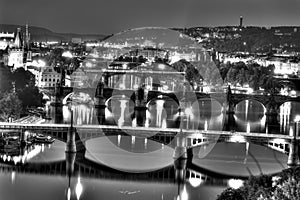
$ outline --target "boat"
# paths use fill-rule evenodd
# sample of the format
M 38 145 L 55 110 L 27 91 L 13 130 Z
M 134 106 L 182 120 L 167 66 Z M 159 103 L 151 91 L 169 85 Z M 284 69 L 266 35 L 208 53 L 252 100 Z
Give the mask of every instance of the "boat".
M 33 137 L 33 142 L 36 143 L 52 143 L 56 140 L 50 136 L 44 136 L 43 134 L 39 134 Z

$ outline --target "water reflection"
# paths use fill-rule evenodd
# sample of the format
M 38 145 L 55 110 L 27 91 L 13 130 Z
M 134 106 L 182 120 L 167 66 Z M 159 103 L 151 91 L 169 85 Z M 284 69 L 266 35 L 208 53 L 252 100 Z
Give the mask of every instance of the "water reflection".
M 193 150 L 193 159 L 191 163 L 177 162 L 173 159 L 173 148 L 165 146 L 163 147 L 154 141 L 124 136 L 117 136 L 111 140 L 105 137 L 87 142 L 87 150 L 85 155 L 66 155 L 60 141 L 55 141 L 52 146 L 46 148 L 37 155 L 29 160 L 25 160 L 24 164 L 18 165 L 2 160 L 6 165 L 0 167 L 0 183 L 5 189 L 0 195 L 5 199 L 35 199 L 43 194 L 43 199 L 98 199 L 99 195 L 115 199 L 194 199 L 201 196 L 206 199 L 215 199 L 220 192 L 227 187 L 237 188 L 243 184 L 243 179 L 235 177 L 246 177 L 250 174 L 255 175 L 262 173 L 275 173 L 281 170 L 287 156 L 258 145 L 246 143 L 218 143 L 206 157 L 198 157 L 202 147 L 198 147 Z M 46 159 L 54 153 L 56 157 L 64 156 L 61 160 Z M 126 147 L 126 152 L 112 143 L 113 139 L 120 146 Z M 153 154 L 145 154 L 149 149 L 155 150 Z M 156 150 L 156 146 L 160 146 L 161 151 Z M 283 163 L 276 163 L 279 159 Z M 25 184 L 27 189 L 23 190 Z M 136 149 L 140 149 L 139 154 Z
M 230 120 L 226 120 L 227 116 L 222 112 L 223 108 L 222 106 L 212 102 L 208 104 L 206 101 L 200 101 L 196 104 L 200 107 L 196 109 L 194 104 L 189 108 L 184 111 L 187 117 L 187 129 L 214 130 L 227 130 L 223 127 L 231 127 L 232 130 L 247 132 L 274 133 L 289 134 L 291 128 L 296 116 L 300 114 L 300 104 L 295 102 L 289 102 L 285 103 L 279 107 L 279 111 L 277 123 L 273 124 L 268 124 L 265 109 L 261 104 L 255 101 L 246 100 L 237 105 L 235 114 L 233 115 L 234 119 Z M 161 98 L 152 101 L 147 105 L 146 118 L 144 126 L 147 127 L 174 128 L 179 127 L 179 119 L 178 104 L 174 100 Z M 134 114 L 134 103 L 127 96 L 125 99 L 119 98 L 121 99 L 114 98 L 110 100 L 105 112 L 105 124 L 115 124 L 119 126 L 137 126 Z M 97 113 L 99 112 L 93 105 L 83 104 L 76 104 L 72 106 L 74 113 L 75 124 L 99 124 Z M 47 111 L 52 120 L 46 120 L 46 123 L 70 123 L 70 109 L 66 106 L 62 106 L 61 109 L 48 105 Z
M 250 133 L 251 132 L 259 132 L 263 133 L 265 132 L 266 118 L 265 114 L 266 110 L 262 104 L 256 101 L 252 100 L 245 100 L 237 105 L 236 108 L 235 116 L 236 130 Z

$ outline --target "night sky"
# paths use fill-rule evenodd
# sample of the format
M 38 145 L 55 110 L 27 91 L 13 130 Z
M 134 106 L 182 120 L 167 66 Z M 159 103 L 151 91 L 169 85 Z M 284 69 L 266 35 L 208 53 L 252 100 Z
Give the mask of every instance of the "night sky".
M 24 25 L 27 21 L 31 25 L 44 27 L 56 32 L 94 33 L 107 34 L 114 33 L 131 28 L 150 26 L 175 27 L 210 26 L 235 25 L 239 25 L 239 15 L 244 16 L 244 25 L 266 26 L 289 25 L 300 25 L 300 0 L 290 0 L 286 1 L 280 0 L 0 0 L 0 23 Z

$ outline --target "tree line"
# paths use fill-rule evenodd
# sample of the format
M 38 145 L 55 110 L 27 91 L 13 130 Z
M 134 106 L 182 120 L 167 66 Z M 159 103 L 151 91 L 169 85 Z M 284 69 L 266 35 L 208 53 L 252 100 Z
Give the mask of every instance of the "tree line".
M 26 113 L 26 109 L 29 107 L 37 107 L 42 105 L 42 99 L 43 95 L 39 91 L 39 90 L 35 85 L 35 76 L 31 72 L 27 71 L 23 68 L 19 68 L 12 72 L 10 68 L 2 63 L 0 63 L 0 121 L 8 121 L 11 119 L 17 119 L 22 115 Z

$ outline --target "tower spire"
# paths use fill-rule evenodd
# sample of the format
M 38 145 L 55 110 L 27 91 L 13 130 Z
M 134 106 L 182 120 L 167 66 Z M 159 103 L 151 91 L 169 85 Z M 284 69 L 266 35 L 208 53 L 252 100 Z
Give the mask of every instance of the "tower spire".
M 17 48 L 21 48 L 22 47 L 21 34 L 21 28 L 17 28 L 17 31 L 14 42 L 14 47 Z

